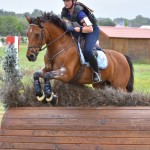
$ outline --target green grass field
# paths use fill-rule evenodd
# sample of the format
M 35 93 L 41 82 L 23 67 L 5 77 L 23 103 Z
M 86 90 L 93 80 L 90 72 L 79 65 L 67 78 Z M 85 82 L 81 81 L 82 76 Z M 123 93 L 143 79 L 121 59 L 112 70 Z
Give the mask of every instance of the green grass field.
M 135 86 L 135 91 L 139 91 L 143 92 L 150 93 L 150 64 L 134 64 L 135 74 L 135 84 L 134 88 Z

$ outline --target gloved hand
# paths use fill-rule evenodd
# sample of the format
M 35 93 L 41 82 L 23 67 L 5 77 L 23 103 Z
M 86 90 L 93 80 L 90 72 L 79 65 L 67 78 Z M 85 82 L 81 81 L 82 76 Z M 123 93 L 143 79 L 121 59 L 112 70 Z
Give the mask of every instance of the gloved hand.
M 66 32 L 67 30 L 67 32 L 71 32 L 75 31 L 74 27 L 72 26 L 67 26 Z

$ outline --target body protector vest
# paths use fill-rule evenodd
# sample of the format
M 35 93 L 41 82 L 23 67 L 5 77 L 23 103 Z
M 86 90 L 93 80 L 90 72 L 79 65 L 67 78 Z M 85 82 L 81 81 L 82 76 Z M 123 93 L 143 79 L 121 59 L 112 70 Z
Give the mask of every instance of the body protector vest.
M 67 13 L 68 15 L 68 10 L 64 7 L 62 10 L 61 14 L 61 18 L 66 18 L 70 21 L 73 22 L 77 22 L 79 23 L 78 24 L 82 25 L 80 24 L 82 23 L 78 22 L 77 18 L 77 16 L 80 11 L 84 11 L 85 13 L 86 14 L 93 25 L 94 26 L 98 25 L 97 24 L 97 21 L 95 17 L 92 12 L 92 10 L 88 8 L 88 7 L 83 4 L 79 2 L 77 2 L 75 8 L 71 17 L 72 18 L 68 18 Z

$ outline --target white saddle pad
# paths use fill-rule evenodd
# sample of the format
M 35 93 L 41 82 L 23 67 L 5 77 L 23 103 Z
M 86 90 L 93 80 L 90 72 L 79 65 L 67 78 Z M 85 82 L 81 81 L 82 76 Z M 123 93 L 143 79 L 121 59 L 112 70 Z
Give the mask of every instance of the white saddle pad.
M 97 51 L 98 54 L 97 59 L 99 69 L 106 69 L 108 65 L 108 61 L 106 56 L 104 52 L 102 51 Z M 84 61 L 83 59 L 82 64 L 88 66 L 86 67 L 90 67 L 90 66 L 89 62 L 85 62 L 85 59 Z
M 98 53 L 97 59 L 99 68 L 102 69 L 106 69 L 108 65 L 108 61 L 106 55 L 103 51 L 97 51 Z

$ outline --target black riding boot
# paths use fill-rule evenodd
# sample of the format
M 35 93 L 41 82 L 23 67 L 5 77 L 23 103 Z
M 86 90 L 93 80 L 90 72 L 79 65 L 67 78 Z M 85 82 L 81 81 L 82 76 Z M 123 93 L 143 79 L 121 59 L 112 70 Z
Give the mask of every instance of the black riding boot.
M 98 63 L 96 57 L 93 55 L 90 59 L 89 61 L 91 66 L 93 70 L 93 82 L 96 83 L 101 82 L 102 81 L 100 73 L 98 66 Z

